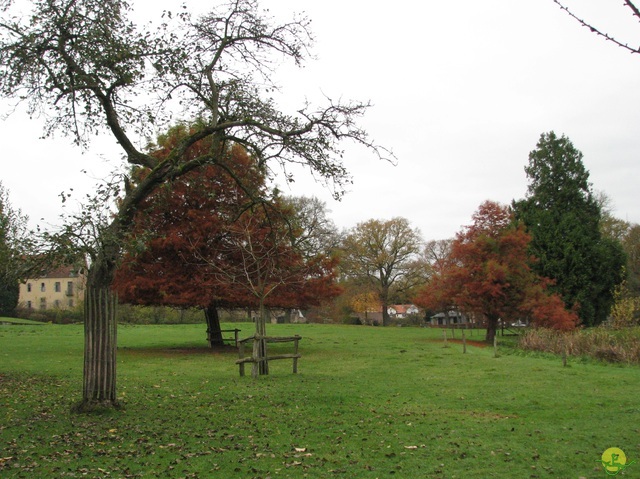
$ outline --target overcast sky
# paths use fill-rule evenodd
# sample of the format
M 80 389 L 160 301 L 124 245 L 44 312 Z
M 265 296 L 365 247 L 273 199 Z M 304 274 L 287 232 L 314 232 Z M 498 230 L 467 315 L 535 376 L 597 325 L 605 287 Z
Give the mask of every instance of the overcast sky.
M 329 191 L 314 183 L 308 172 L 300 171 L 292 188 L 284 187 L 284 194 L 315 195 L 326 201 L 332 217 L 342 229 L 371 218 L 407 217 L 427 240 L 451 237 L 469 222 L 474 211 L 486 199 L 507 203 L 526 195 L 527 180 L 523 169 L 542 132 L 565 134 L 582 153 L 594 189 L 610 196 L 616 217 L 640 224 L 639 187 L 640 165 L 640 55 L 633 55 L 583 28 L 549 0 L 486 0 L 373 2 L 361 0 L 262 0 L 261 5 L 279 16 L 302 10 L 311 18 L 316 41 L 313 51 L 317 58 L 300 71 L 285 67 L 280 76 L 287 108 L 325 96 L 373 102 L 373 106 L 361 123 L 376 142 L 393 150 L 397 158 L 397 166 L 376 160 L 367 150 L 346 145 L 345 163 L 355 180 L 341 202 L 332 201 Z M 1 182 L 10 190 L 11 203 L 36 222 L 56 223 L 60 210 L 59 194 L 72 188 L 78 200 L 100 178 L 120 164 L 120 154 L 110 138 L 98 139 L 84 155 L 70 144 L 70 139 L 40 140 L 40 125 L 17 113 L 3 122 L 0 131 L 3 151 Z M 578 13 L 632 45 L 640 45 L 640 23 L 616 0 L 568 0 Z M 181 2 L 136 0 L 150 17 L 164 6 L 179 6 Z

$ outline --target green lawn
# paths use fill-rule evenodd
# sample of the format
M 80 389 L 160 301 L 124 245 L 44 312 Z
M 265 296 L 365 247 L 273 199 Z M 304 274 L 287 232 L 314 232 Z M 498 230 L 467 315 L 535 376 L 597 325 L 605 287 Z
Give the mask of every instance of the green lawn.
M 598 462 L 605 448 L 620 447 L 630 460 L 640 460 L 640 435 L 639 368 L 575 361 L 564 368 L 560 359 L 503 353 L 495 359 L 492 348 L 468 347 L 465 355 L 459 343 L 443 349 L 440 330 L 321 325 L 271 325 L 268 332 L 273 335 L 302 335 L 299 375 L 291 375 L 291 361 L 271 362 L 271 376 L 254 379 L 237 375 L 236 352 L 214 353 L 204 348 L 204 325 L 119 327 L 119 393 L 127 409 L 99 415 L 72 415 L 68 409 L 80 398 L 83 332 L 81 326 L 0 326 L 0 478 L 84 477 L 89 478 L 391 478 L 608 478 Z M 640 461 L 626 468 L 622 477 L 640 477 Z M 240 324 L 243 337 L 252 333 L 252 324 Z

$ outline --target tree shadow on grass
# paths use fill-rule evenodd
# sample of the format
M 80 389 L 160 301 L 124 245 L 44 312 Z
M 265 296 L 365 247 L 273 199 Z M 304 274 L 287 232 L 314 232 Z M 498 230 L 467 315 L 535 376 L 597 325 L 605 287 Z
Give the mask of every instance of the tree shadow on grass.
M 233 355 L 237 356 L 238 350 L 235 346 L 229 345 L 219 346 L 215 348 L 210 348 L 206 346 L 184 345 L 186 346 L 175 346 L 171 347 L 161 346 L 139 347 L 119 347 L 118 352 L 131 356 L 142 357 L 172 357 L 195 356 L 222 356 Z

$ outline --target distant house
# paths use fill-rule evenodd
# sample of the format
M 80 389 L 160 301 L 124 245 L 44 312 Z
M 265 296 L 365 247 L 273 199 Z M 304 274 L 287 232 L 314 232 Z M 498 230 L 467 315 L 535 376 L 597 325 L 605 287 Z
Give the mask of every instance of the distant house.
M 50 271 L 38 278 L 30 279 L 20 285 L 19 300 L 19 307 L 36 310 L 69 309 L 76 307 L 83 298 L 85 283 L 86 281 L 84 269 L 70 266 L 63 266 Z
M 379 307 L 373 307 L 367 308 L 366 312 L 355 312 L 354 316 L 358 318 L 359 322 L 366 325 L 381 325 L 383 322 L 382 307 L 378 306 Z
M 416 315 L 420 313 L 418 307 L 412 304 L 401 304 L 399 305 L 393 305 L 389 306 L 387 310 L 390 318 L 395 319 L 402 319 L 412 315 Z
M 469 322 L 468 318 L 459 311 L 451 310 L 446 313 L 442 312 L 437 314 L 430 317 L 430 325 L 437 325 L 465 324 Z

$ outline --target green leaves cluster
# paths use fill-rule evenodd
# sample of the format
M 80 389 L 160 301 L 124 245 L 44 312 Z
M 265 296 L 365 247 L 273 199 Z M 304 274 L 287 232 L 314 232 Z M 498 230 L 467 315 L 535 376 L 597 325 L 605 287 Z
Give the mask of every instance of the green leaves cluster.
M 27 236 L 27 216 L 23 215 L 19 209 L 15 209 L 10 203 L 9 192 L 0 181 L 0 316 L 12 314 L 18 303 L 19 289 L 19 283 L 26 273 L 25 269 L 26 265 L 24 255 L 28 252 L 30 242 Z
M 525 170 L 530 182 L 526 198 L 513 203 L 516 219 L 523 221 L 532 237 L 530 252 L 538 260 L 532 265 L 537 273 L 556 282 L 551 289 L 561 295 L 568 309 L 576 308 L 584 326 L 594 326 L 606 320 L 613 301 L 613 287 L 621 281 L 621 269 L 625 262 L 625 255 L 619 242 L 602 235 L 600 225 L 602 213 L 588 180 L 589 174 L 582 161 L 583 156 L 565 136 L 558 137 L 553 131 L 541 135 L 539 142 L 529 156 L 529 163 Z

